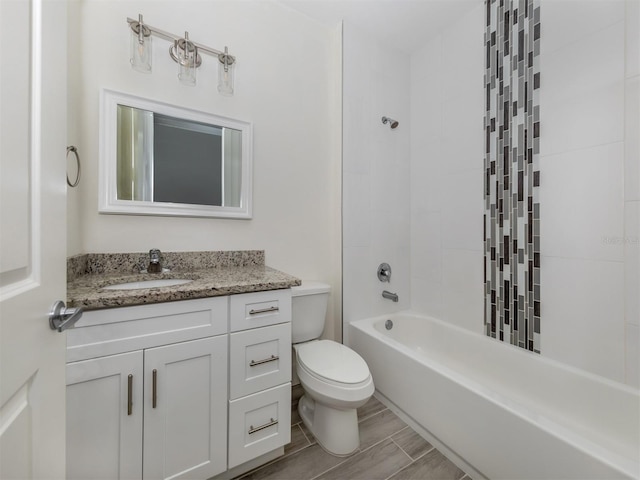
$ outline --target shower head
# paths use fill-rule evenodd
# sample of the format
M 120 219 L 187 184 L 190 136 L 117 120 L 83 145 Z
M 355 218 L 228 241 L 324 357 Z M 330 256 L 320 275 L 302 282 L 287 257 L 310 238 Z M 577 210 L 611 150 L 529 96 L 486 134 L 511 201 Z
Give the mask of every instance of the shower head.
M 382 118 L 382 123 L 386 125 L 388 123 L 390 124 L 390 128 L 393 129 L 397 128 L 399 124 L 399 122 L 391 118 L 384 116 Z

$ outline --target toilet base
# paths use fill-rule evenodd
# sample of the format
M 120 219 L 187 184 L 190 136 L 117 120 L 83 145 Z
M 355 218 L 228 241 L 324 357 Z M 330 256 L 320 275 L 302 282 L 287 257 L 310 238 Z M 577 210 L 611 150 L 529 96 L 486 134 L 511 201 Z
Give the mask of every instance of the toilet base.
M 305 394 L 300 399 L 298 405 L 298 411 L 305 426 L 309 429 L 323 449 L 336 456 L 347 456 L 355 452 L 360 445 L 357 412 L 356 408 L 343 410 L 328 407 L 313 400 L 309 395 Z

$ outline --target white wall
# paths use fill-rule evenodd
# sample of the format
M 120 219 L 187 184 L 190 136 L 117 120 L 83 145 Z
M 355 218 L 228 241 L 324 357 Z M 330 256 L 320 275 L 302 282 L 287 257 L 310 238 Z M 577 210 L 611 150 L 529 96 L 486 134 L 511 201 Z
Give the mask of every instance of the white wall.
M 483 333 L 483 212 L 484 92 L 483 80 L 484 68 L 484 7 L 481 3 L 411 56 L 411 274 L 412 308 L 479 333 Z
M 638 1 L 627 1 L 627 66 L 625 75 L 625 2 L 621 0 L 574 1 L 542 0 L 541 73 L 541 281 L 542 295 L 541 354 L 618 381 L 638 385 L 639 296 L 640 244 L 638 233 L 640 188 L 638 158 Z M 483 45 L 484 13 L 482 7 L 474 9 L 411 57 L 411 266 L 412 308 L 477 332 L 483 332 L 482 155 L 484 143 L 482 136 L 484 51 Z
M 541 214 L 541 285 L 542 293 L 541 348 L 544 355 L 619 381 L 625 381 L 624 260 L 624 98 L 625 46 L 624 1 L 586 1 L 577 9 L 574 1 L 543 1 L 541 11 L 541 150 L 540 159 L 541 181 L 540 194 Z
M 409 57 L 379 42 L 369 34 L 345 22 L 343 34 L 343 192 L 343 315 L 345 327 L 353 320 L 410 308 L 409 223 L 409 136 L 411 122 L 409 116 Z M 381 283 L 376 276 L 378 264 L 388 262 L 392 269 L 391 283 Z M 389 116 L 399 121 L 399 126 L 393 130 L 381 122 L 381 116 Z M 399 294 L 399 302 L 395 303 L 381 296 L 383 289 Z
M 74 81 L 70 83 L 70 144 L 78 145 L 83 161 L 83 175 L 80 187 L 69 194 L 69 255 L 87 252 L 117 252 L 146 251 L 153 247 L 168 251 L 264 249 L 268 265 L 306 279 L 316 279 L 330 283 L 334 287 L 326 337 L 340 336 L 340 87 L 340 32 L 320 25 L 298 13 L 271 1 L 109 1 L 87 0 L 70 4 L 74 41 L 69 51 Z M 99 95 L 102 87 L 252 122 L 254 129 L 254 159 L 253 220 L 235 220 L 108 215 L 98 215 Z M 126 17 L 136 17 L 139 12 L 149 24 L 176 34 L 189 31 L 192 40 L 220 49 L 227 45 L 237 60 L 235 95 L 229 98 L 217 94 L 217 59 L 204 55 L 196 87 L 184 87 L 177 81 L 177 66 L 168 55 L 169 43 L 159 38 L 153 38 L 153 72 L 149 75 L 137 73 L 129 66 L 129 32 Z
M 636 0 L 627 0 L 625 6 L 625 49 L 626 53 L 625 72 L 625 205 L 625 233 L 624 237 L 625 279 L 625 371 L 627 383 L 640 387 L 640 215 L 640 17 L 640 2 Z

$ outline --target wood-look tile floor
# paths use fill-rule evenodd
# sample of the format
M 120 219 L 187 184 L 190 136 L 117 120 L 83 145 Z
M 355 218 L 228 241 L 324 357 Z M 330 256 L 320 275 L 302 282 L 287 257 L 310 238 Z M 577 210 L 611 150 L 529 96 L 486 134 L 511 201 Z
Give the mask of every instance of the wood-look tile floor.
M 238 478 L 245 480 L 429 480 L 471 480 L 466 474 L 403 422 L 403 421 L 376 399 L 372 397 L 370 401 L 358 410 L 360 437 L 360 448 L 349 457 L 336 457 L 324 451 L 301 421 L 297 411 L 297 402 L 302 394 L 301 386 L 294 386 L 292 396 L 292 414 L 291 443 L 285 446 L 285 455 Z

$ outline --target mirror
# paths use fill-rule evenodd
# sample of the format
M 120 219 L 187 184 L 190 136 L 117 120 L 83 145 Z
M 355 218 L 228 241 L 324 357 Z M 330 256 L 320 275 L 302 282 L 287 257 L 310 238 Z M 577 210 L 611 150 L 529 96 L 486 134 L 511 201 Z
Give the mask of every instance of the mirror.
M 251 159 L 252 131 L 249 123 L 158 102 L 108 90 L 102 92 L 100 191 L 100 213 L 147 215 L 175 215 L 200 217 L 251 218 Z

